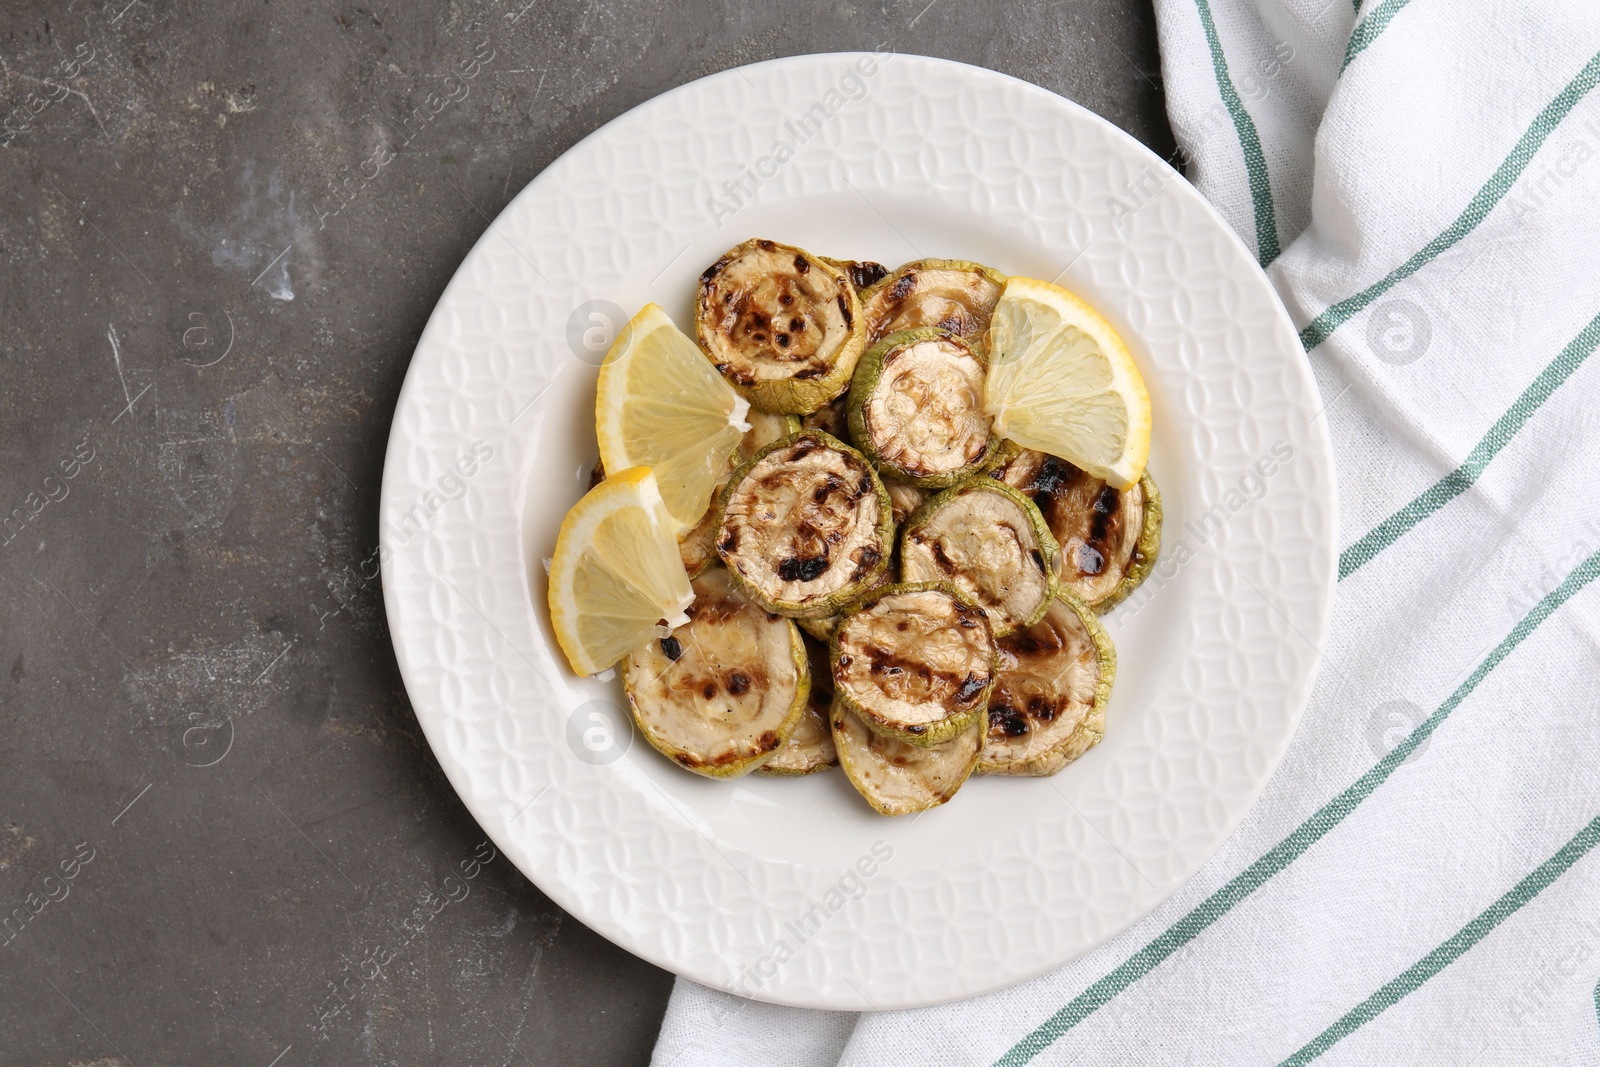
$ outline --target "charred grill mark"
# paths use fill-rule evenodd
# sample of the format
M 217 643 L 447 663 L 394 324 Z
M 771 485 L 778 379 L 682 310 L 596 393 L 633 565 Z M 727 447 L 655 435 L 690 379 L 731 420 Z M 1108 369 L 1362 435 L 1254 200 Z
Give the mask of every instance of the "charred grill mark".
M 779 302 L 782 306 L 787 307 L 793 305 L 794 299 L 792 295 L 786 292 L 779 294 Z
M 707 681 L 702 687 L 701 692 L 703 697 L 708 701 L 715 698 L 717 691 L 714 681 Z
M 1056 457 L 1047 456 L 1030 479 L 1026 489 L 1045 498 L 1041 508 L 1046 507 L 1067 480 L 1069 476 L 1068 465 Z
M 837 304 L 847 330 L 853 328 L 853 317 L 844 294 L 840 294 L 836 299 Z
M 825 368 L 818 366 L 811 366 L 796 372 L 792 377 L 797 380 L 807 380 L 818 377 L 825 372 Z
M 813 491 L 812 498 L 814 502 L 820 504 L 825 503 L 830 494 L 842 488 L 844 484 L 838 476 L 830 472 L 826 476 L 825 482 Z
M 803 275 L 809 272 L 810 268 L 809 262 L 802 256 L 796 256 L 794 260 L 794 267 L 796 272 Z
M 726 268 L 733 258 L 728 255 L 724 255 L 707 268 L 700 277 L 702 283 L 710 283 L 722 270 Z
M 881 688 L 892 682 L 897 688 L 911 683 L 914 692 L 920 690 L 921 695 L 915 698 L 916 702 L 932 702 L 944 706 L 957 708 L 971 705 L 989 684 L 990 678 L 968 671 L 963 675 L 935 669 L 915 658 L 881 646 L 874 646 L 863 650 L 867 660 L 867 674 Z M 845 672 L 851 661 L 849 656 L 842 654 L 839 659 L 839 672 Z M 835 677 L 836 684 L 847 684 L 848 678 Z
M 736 670 L 729 673 L 726 683 L 728 691 L 731 695 L 738 696 L 743 695 L 751 689 L 751 678 L 742 672 Z
M 784 333 L 778 333 L 775 338 L 776 342 L 780 348 L 787 348 L 790 343 L 790 338 L 788 334 Z
M 764 239 L 758 239 L 757 246 L 764 251 L 773 251 L 776 247 L 775 243 L 770 240 Z
M 893 283 L 887 294 L 888 301 L 896 305 L 903 303 L 914 293 L 917 287 L 917 275 L 913 272 L 908 272 Z
M 1107 537 L 1112 521 L 1119 512 L 1122 501 L 1122 493 L 1107 484 L 1097 495 L 1092 506 L 1092 516 L 1090 532 L 1090 541 L 1103 542 Z
M 905 673 L 905 669 L 899 665 L 895 655 L 881 650 L 874 650 L 869 665 L 869 674 L 890 677 L 897 677 Z
M 1030 554 L 1041 573 L 1047 572 L 1046 566 L 1040 549 L 1033 549 Z
M 751 755 L 770 750 L 776 746 L 767 744 L 768 738 L 777 736 L 769 730 L 757 738 L 753 746 L 746 742 L 739 746 L 710 759 L 688 752 L 678 752 L 673 757 L 682 765 L 689 768 L 715 767 L 737 763 L 749 758 Z
M 1044 644 L 1037 639 L 1032 630 L 1015 634 L 1003 640 L 1002 644 L 1009 650 L 1019 655 L 1036 655 L 1044 650 Z
M 788 464 L 798 463 L 813 453 L 821 444 L 814 439 L 808 437 L 797 441 L 790 451 L 787 460 Z
M 1105 558 L 1100 550 L 1089 544 L 1082 544 L 1077 547 L 1075 565 L 1080 573 L 1088 575 L 1099 575 L 1105 568 Z
M 958 603 L 955 609 L 958 626 L 969 629 L 977 626 L 979 621 L 987 618 L 987 612 L 980 607 L 963 605 Z
M 888 272 L 886 267 L 879 263 L 868 261 L 850 263 L 847 272 L 852 283 L 857 289 L 864 289 L 876 283 L 886 277 Z
M 1030 730 L 1025 717 L 1009 704 L 999 704 L 991 703 L 988 710 L 990 736 L 1002 735 L 1008 738 L 1024 737 Z
M 739 531 L 737 527 L 728 532 L 724 538 L 718 545 L 718 551 L 725 555 L 731 555 L 737 551 L 739 543 Z
M 682 648 L 680 642 L 674 637 L 669 636 L 660 640 L 660 646 L 663 654 L 670 660 L 676 662 L 682 654 Z
M 945 573 L 953 575 L 957 570 L 957 566 L 945 552 L 942 542 L 935 540 L 932 545 L 932 553 L 936 563 Z
M 759 747 L 761 751 L 771 751 L 777 748 L 781 742 L 775 731 L 766 731 L 761 734 L 759 740 Z
M 969 673 L 963 681 L 957 693 L 957 701 L 961 704 L 969 704 L 979 695 L 988 684 L 989 678 Z
M 857 550 L 855 561 L 857 565 L 854 575 L 854 579 L 858 579 L 872 569 L 882 557 L 880 549 L 873 545 L 868 545 Z
M 785 489 L 789 486 L 791 479 L 789 472 L 782 470 L 772 470 L 763 474 L 758 478 L 753 479 L 759 488 L 768 492 L 773 492 Z
M 807 558 L 787 557 L 779 561 L 777 572 L 780 579 L 787 582 L 812 582 L 821 577 L 828 569 L 830 565 L 825 555 Z

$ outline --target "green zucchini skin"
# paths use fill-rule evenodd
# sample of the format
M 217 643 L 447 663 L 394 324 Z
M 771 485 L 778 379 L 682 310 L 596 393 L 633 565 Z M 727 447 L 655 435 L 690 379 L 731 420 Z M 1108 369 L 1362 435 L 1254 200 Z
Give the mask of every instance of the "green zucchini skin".
M 1109 612 L 1129 597 L 1148 577 L 1158 560 L 1161 545 L 1164 510 L 1159 490 L 1147 469 L 1141 476 L 1140 483 L 1144 499 L 1143 521 L 1140 534 L 1132 557 L 1122 579 L 1112 592 L 1091 606 L 1100 615 Z

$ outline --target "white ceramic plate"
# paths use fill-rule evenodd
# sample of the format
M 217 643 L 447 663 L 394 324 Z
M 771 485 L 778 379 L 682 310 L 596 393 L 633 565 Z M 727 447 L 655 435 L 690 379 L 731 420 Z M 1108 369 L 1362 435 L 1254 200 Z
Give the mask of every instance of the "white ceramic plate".
M 384 594 L 399 663 L 418 718 L 451 783 L 501 851 L 560 906 L 619 945 L 677 974 L 772 1002 L 841 1009 L 914 1007 L 993 990 L 1073 960 L 1144 916 L 1214 853 L 1262 789 L 1302 714 L 1327 622 L 1335 571 L 1335 501 L 1330 451 L 1311 378 L 1290 321 L 1248 252 L 1184 179 L 1111 124 L 1042 89 L 987 70 L 921 57 L 844 54 L 791 58 L 731 70 L 673 90 L 616 119 L 565 154 L 516 197 L 469 254 L 434 311 L 411 364 L 389 440 L 381 506 Z M 839 773 L 715 783 L 680 771 L 629 732 L 619 680 L 574 678 L 549 631 L 543 561 L 597 454 L 591 423 L 596 369 L 615 317 L 657 300 L 687 329 L 696 275 L 728 247 L 752 235 L 798 244 L 817 254 L 895 264 L 924 256 L 968 259 L 1068 285 L 1103 311 L 1128 340 L 1154 398 L 1152 471 L 1166 498 L 1163 558 L 1143 593 L 1107 619 L 1121 658 L 1105 741 L 1054 779 L 972 779 L 946 807 L 894 820 L 874 815 Z

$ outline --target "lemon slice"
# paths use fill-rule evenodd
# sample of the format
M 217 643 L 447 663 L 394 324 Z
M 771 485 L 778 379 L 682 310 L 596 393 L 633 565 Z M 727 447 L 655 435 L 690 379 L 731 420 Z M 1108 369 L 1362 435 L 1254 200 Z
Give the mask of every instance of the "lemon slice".
M 985 411 L 993 418 L 994 432 L 1018 444 L 1066 459 L 1090 474 L 1126 491 L 1138 482 L 1148 459 L 1152 413 L 1147 389 L 1121 338 L 1103 317 L 1070 291 L 1036 279 L 1011 277 L 994 311 L 987 340 L 991 359 L 985 385 Z
M 606 478 L 576 503 L 561 523 L 549 573 L 549 604 L 556 637 L 573 670 L 583 676 L 607 669 L 631 651 L 687 622 L 686 608 L 693 602 L 693 593 L 678 550 L 674 525 L 651 469 L 635 467 Z
M 677 329 L 660 305 L 647 304 L 618 335 L 600 369 L 596 405 L 596 430 L 605 471 L 619 471 L 644 464 L 653 470 L 675 534 L 692 528 L 706 512 L 715 486 L 727 475 L 731 457 L 749 428 L 744 419 L 750 405 L 725 382 L 694 341 Z

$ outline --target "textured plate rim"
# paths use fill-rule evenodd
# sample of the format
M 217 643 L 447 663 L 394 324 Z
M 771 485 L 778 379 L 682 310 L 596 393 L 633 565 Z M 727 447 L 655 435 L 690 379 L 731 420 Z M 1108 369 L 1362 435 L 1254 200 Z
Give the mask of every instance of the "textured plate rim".
M 419 339 L 398 398 L 385 459 L 379 515 L 385 609 L 390 620 L 406 626 L 407 604 L 389 578 L 394 537 L 389 530 L 401 507 L 429 486 L 419 480 L 407 480 L 400 461 L 402 450 L 414 443 L 403 432 L 401 414 L 414 403 L 423 384 L 423 367 L 440 320 L 474 258 L 497 239 L 497 226 L 541 185 L 560 180 L 575 158 L 639 120 L 641 112 L 659 103 L 712 90 L 720 84 L 756 73 L 800 71 L 812 64 L 854 59 L 875 53 L 846 52 L 790 56 L 729 69 L 672 88 L 615 117 L 573 145 L 526 185 L 474 244 L 443 291 Z M 1103 931 L 1095 945 L 982 985 L 881 1005 L 890 1008 L 913 1008 L 975 996 L 1027 980 L 1057 968 L 1110 941 L 1145 918 L 1185 884 L 1229 838 L 1260 796 L 1281 760 L 1307 706 L 1331 616 L 1336 577 L 1337 502 L 1333 490 L 1331 441 L 1325 423 L 1307 430 L 1328 490 L 1323 539 L 1311 548 L 1321 563 L 1311 664 L 1289 688 L 1291 706 L 1282 740 L 1222 833 L 1216 835 L 1206 855 L 1141 912 Z M 1100 116 L 1041 87 L 989 69 L 932 57 L 895 53 L 894 60 L 934 66 L 949 75 L 971 80 L 980 91 L 986 84 L 1018 87 L 1099 126 L 1127 150 L 1176 181 L 1222 237 L 1246 257 L 1258 285 L 1271 294 L 1271 283 L 1217 211 L 1157 155 Z M 430 699 L 419 700 L 413 682 L 415 669 L 395 628 L 394 647 L 404 683 L 425 737 L 451 784 L 471 814 L 509 858 L 519 851 L 506 819 L 487 805 L 473 803 L 473 771 L 455 762 L 442 743 L 446 717 Z M 596 932 L 633 953 L 672 972 L 728 990 L 716 977 L 695 972 L 667 954 L 637 943 L 607 915 L 589 912 L 555 873 L 533 870 L 519 861 L 518 868 L 553 901 Z M 752 999 L 812 1008 L 858 1010 L 869 1004 L 805 995 L 754 995 Z M 1295 366 L 1304 400 L 1315 400 L 1317 393 L 1308 365 L 1300 360 Z M 1280 326 L 1292 337 L 1297 331 L 1274 293 Z M 1292 357 L 1297 347 L 1273 354 Z

